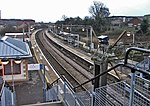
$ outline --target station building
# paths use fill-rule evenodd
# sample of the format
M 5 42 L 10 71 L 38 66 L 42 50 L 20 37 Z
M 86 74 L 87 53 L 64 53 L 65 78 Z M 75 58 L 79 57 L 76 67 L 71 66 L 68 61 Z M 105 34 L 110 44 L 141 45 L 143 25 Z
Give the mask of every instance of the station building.
M 14 39 L 10 37 L 6 36 L 5 36 L 1 38 L 0 39 L 0 75 L 3 79 L 3 80 L 11 82 L 13 77 L 14 82 L 15 81 L 19 81 L 28 80 L 28 58 L 31 58 L 32 56 L 30 49 L 27 43 L 20 40 Z M 18 62 L 19 61 L 21 62 Z

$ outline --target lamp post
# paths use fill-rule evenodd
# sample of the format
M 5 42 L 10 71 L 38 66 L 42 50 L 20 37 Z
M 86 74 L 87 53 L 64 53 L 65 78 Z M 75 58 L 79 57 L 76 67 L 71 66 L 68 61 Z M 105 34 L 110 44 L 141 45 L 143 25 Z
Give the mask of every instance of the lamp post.
M 132 34 L 132 41 L 134 47 L 135 45 L 135 34 L 130 32 L 127 32 L 127 36 L 131 36 Z M 132 54 L 132 64 L 133 62 L 134 51 Z
M 40 64 L 40 70 L 43 71 L 44 76 L 43 74 L 44 79 L 43 84 L 43 102 L 46 102 L 46 90 L 47 86 L 46 81 L 46 73 L 45 64 Z
M 130 32 L 127 32 L 127 36 L 131 36 L 132 34 L 132 42 L 134 46 L 135 43 L 135 34 Z
M 21 62 L 21 61 L 20 57 L 16 57 L 16 59 L 10 59 L 11 68 L 12 80 L 12 91 L 11 96 L 12 102 L 12 106 L 15 106 L 14 93 L 15 93 L 14 80 L 14 73 L 13 60 L 16 64 L 20 64 Z M 5 58 L 1 60 L 1 61 L 3 65 L 7 65 L 9 63 L 9 59 Z

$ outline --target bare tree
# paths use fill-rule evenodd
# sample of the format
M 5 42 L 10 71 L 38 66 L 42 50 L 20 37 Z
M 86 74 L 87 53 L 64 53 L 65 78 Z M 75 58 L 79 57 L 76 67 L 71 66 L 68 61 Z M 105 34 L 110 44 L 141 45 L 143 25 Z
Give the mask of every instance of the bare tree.
M 91 5 L 90 9 L 89 7 L 89 12 L 91 13 L 94 18 L 98 18 L 107 17 L 110 15 L 109 8 L 108 8 L 102 3 L 98 1 L 94 1 L 93 3 L 95 4 Z
M 102 32 L 106 30 L 109 23 L 107 22 L 109 22 L 106 17 L 108 17 L 110 15 L 109 8 L 108 8 L 102 3 L 98 1 L 94 1 L 90 8 L 89 9 L 89 14 L 90 12 L 92 16 L 95 21 L 94 22 L 94 26 L 93 26 L 95 31 L 96 31 L 97 34 L 99 34 L 99 32 Z
M 66 15 L 62 15 L 62 19 L 65 20 L 67 19 L 67 16 Z

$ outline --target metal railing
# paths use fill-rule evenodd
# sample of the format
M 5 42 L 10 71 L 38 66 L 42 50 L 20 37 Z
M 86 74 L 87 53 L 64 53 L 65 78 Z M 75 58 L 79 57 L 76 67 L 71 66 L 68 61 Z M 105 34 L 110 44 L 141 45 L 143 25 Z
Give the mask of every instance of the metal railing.
M 77 101 L 76 98 L 74 90 L 73 92 L 73 87 L 65 77 L 66 76 L 61 75 L 63 76 L 59 76 L 61 77 L 57 79 L 51 84 L 48 84 L 47 86 L 46 97 L 46 101 L 57 101 L 59 100 L 64 101 L 64 105 L 69 106 L 81 106 L 77 104 L 80 104 L 75 101 Z
M 16 106 L 16 96 L 15 92 L 12 92 L 12 88 L 13 87 L 9 86 L 9 84 L 4 81 L 1 89 L 0 98 L 0 106 L 12 106 L 12 101 L 15 101 L 14 102 L 13 106 Z M 15 94 L 12 94 L 13 93 Z M 12 98 L 12 96 L 13 96 L 13 97 Z M 14 99 L 15 100 L 13 100 L 13 99 Z
M 96 89 L 95 94 L 96 94 L 95 97 L 95 106 L 129 106 L 130 100 L 130 93 L 131 85 L 127 83 L 129 81 L 123 81 L 121 82 L 120 82 L 109 85 L 102 87 Z M 145 82 L 145 80 L 147 84 L 150 85 L 150 81 L 146 81 L 146 79 L 144 79 L 138 76 L 135 76 L 135 83 L 134 98 L 132 102 L 135 106 L 149 106 L 150 104 L 150 95 L 149 97 L 150 92 L 148 88 L 145 88 L 144 84 L 141 85 L 141 82 Z
M 142 69 L 137 68 L 130 64 L 128 64 L 128 56 L 130 52 L 131 51 L 133 50 L 143 52 L 150 53 L 150 50 L 148 50 L 140 48 L 133 47 L 128 49 L 127 50 L 125 57 L 124 63 L 120 63 L 102 73 L 76 87 L 72 88 L 66 80 L 63 80 L 59 79 L 56 81 L 54 82 L 57 82 L 56 86 L 53 82 L 53 85 L 55 88 L 56 93 L 59 99 L 59 100 L 63 100 L 60 98 L 63 98 L 64 104 L 68 106 L 131 106 L 135 105 L 148 106 L 150 105 L 149 94 L 149 86 L 146 90 L 145 87 L 140 85 L 143 83 L 139 77 L 135 76 L 135 71 L 146 74 L 150 75 L 150 73 Z M 111 85 L 103 86 L 105 87 L 96 88 L 95 91 L 91 91 L 91 94 L 84 92 L 78 93 L 74 92 L 77 88 L 82 86 L 87 83 L 93 81 L 99 77 L 120 66 L 123 66 L 128 68 L 131 69 L 131 77 L 130 84 L 126 83 L 125 81 L 116 83 Z M 145 81 L 147 82 L 144 84 L 150 85 L 149 81 Z M 145 93 L 141 92 L 141 90 L 144 90 Z

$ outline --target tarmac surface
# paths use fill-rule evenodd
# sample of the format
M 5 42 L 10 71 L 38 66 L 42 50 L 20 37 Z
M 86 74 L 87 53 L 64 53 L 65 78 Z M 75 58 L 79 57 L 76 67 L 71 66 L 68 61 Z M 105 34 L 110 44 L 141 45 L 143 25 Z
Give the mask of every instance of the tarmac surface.
M 41 103 L 43 102 L 43 83 L 42 79 L 41 74 L 39 71 L 35 70 L 36 71 L 29 71 L 29 76 L 28 74 L 29 80 L 27 81 L 19 82 L 15 82 L 16 99 L 18 101 L 16 101 L 17 106 L 32 104 Z M 31 64 L 36 63 L 35 57 L 33 53 L 32 49 L 30 49 L 32 53 L 33 57 L 28 60 L 28 63 Z
M 33 72 L 29 72 L 31 73 L 29 74 L 31 78 L 30 79 L 29 81 L 17 83 L 15 84 L 16 96 L 17 102 L 17 106 L 25 105 L 29 104 L 33 104 L 40 103 L 43 101 L 43 84 L 40 78 L 38 71 L 31 71 Z

